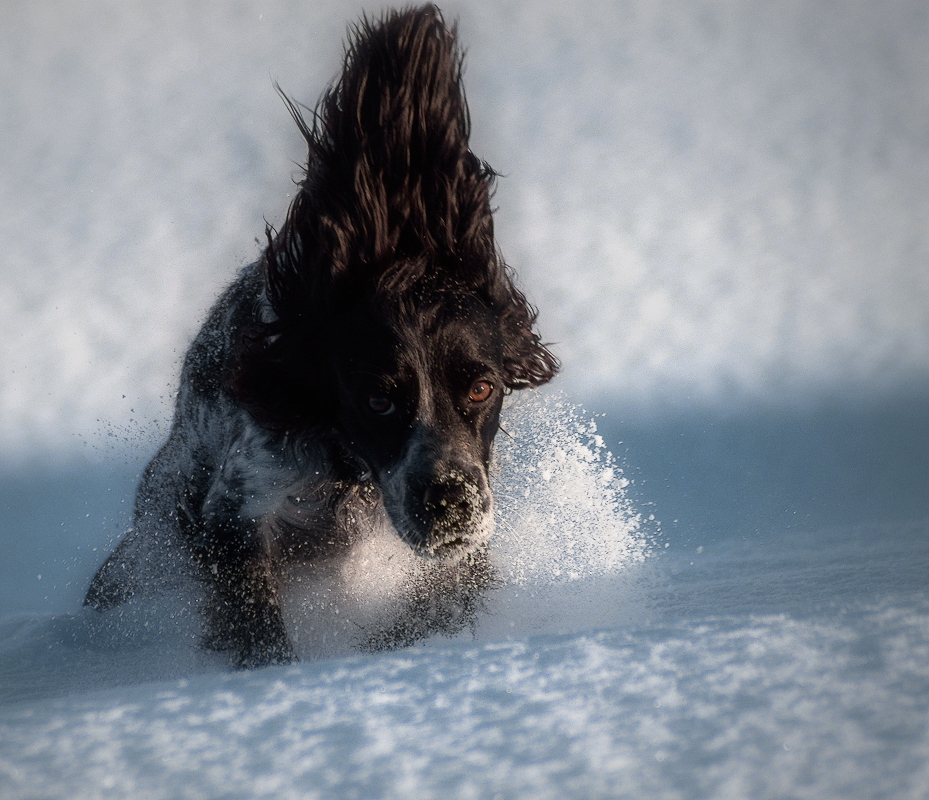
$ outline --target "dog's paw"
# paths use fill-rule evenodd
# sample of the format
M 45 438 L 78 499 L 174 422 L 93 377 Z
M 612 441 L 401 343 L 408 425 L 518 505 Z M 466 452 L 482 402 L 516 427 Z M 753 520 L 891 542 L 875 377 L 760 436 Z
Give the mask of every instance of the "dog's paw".
M 102 612 L 123 604 L 132 598 L 135 592 L 128 575 L 119 574 L 120 570 L 112 564 L 112 558 L 102 566 L 90 584 L 82 605 L 92 608 L 97 611 Z
M 293 663 L 297 660 L 287 634 L 279 607 L 274 604 L 249 603 L 231 608 L 227 607 L 218 613 L 214 608 L 214 615 L 202 641 L 204 647 L 214 650 L 231 651 L 235 654 L 235 666 L 240 669 L 252 669 L 267 666 Z
M 254 669 L 268 666 L 292 664 L 298 661 L 289 643 L 285 642 L 270 643 L 266 645 L 252 646 L 239 650 L 235 666 L 239 669 Z

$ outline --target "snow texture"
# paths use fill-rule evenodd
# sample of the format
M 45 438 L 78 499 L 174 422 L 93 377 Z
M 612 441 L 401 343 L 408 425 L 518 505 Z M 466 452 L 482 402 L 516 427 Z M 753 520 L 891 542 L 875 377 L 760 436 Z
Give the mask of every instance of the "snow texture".
M 127 525 L 135 480 L 166 430 L 181 356 L 215 295 L 259 251 L 264 222 L 280 223 L 304 152 L 273 82 L 309 106 L 337 71 L 346 24 L 378 5 L 332 2 L 7 3 L 0 37 L 0 526 L 0 798 L 521 798 L 929 798 L 929 143 L 929 6 L 922 0 L 625 0 L 458 2 L 443 5 L 466 45 L 474 150 L 499 170 L 497 236 L 566 368 L 552 390 L 512 398 L 494 456 L 499 525 L 491 555 L 503 579 L 472 630 L 394 653 L 353 652 L 354 614 L 378 613 L 408 561 L 384 558 L 328 618 L 311 617 L 297 585 L 288 602 L 288 623 L 306 659 L 295 666 L 235 674 L 223 657 L 198 648 L 199 618 L 184 596 L 103 616 L 80 608 L 89 578 Z

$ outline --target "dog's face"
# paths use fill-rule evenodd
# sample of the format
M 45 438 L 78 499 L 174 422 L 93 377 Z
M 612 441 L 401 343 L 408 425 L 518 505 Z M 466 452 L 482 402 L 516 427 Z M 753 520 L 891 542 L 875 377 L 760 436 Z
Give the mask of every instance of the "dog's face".
M 499 327 L 492 311 L 475 298 L 461 297 L 419 308 L 368 300 L 356 304 L 342 316 L 333 345 L 333 368 L 338 386 L 339 422 L 349 448 L 367 465 L 382 494 L 385 507 L 398 533 L 422 555 L 439 558 L 458 558 L 488 539 L 493 530 L 493 502 L 488 479 L 492 442 L 497 431 L 504 390 Z

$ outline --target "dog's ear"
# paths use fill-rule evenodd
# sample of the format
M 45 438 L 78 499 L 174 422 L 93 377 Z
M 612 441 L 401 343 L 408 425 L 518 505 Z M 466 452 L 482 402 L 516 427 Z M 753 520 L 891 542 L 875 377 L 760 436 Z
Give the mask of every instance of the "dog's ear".
M 341 280 L 379 282 L 392 269 L 418 270 L 421 274 L 404 276 L 404 283 L 414 283 L 437 265 L 461 284 L 480 283 L 493 255 L 493 229 L 490 200 L 494 172 L 469 150 L 470 119 L 461 79 L 462 59 L 453 30 L 446 27 L 435 5 L 389 13 L 377 23 L 365 19 L 351 31 L 342 77 L 325 93 L 308 124 L 294 103 L 286 101 L 308 143 L 307 173 L 283 227 L 269 248 L 267 261 L 273 301 L 280 314 L 296 284 L 302 284 L 302 295 L 319 296 Z
M 553 379 L 560 367 L 559 361 L 542 341 L 534 329 L 537 312 L 513 283 L 509 275 L 504 275 L 504 284 L 502 288 L 508 298 L 500 310 L 500 323 L 502 338 L 504 384 L 511 390 L 537 387 Z
M 239 322 L 235 331 L 236 341 L 227 388 L 241 405 L 263 426 L 282 433 L 304 431 L 329 424 L 335 414 L 333 395 L 334 376 L 327 358 L 327 350 L 319 346 L 320 334 L 313 326 L 287 325 L 280 320 L 264 321 L 257 317 Z

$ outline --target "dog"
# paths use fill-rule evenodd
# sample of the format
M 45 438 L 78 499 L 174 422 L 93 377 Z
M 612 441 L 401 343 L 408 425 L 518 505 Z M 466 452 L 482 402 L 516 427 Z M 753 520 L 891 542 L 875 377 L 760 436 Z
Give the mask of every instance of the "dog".
M 438 631 L 460 631 L 493 577 L 486 544 L 493 531 L 493 500 L 487 476 L 505 394 L 549 382 L 560 366 L 534 329 L 537 313 L 521 292 L 496 247 L 490 201 L 496 173 L 469 150 L 470 118 L 462 83 L 462 57 L 455 34 L 433 4 L 361 21 L 350 30 L 342 75 L 326 90 L 308 122 L 297 105 L 279 91 L 308 144 L 305 173 L 279 232 L 267 225 L 265 252 L 221 295 L 186 354 L 170 434 L 139 480 L 132 527 L 93 577 L 84 604 L 104 612 L 150 590 L 155 575 L 189 566 L 205 588 L 205 646 L 232 651 L 238 666 L 248 668 L 295 660 L 281 608 L 281 576 L 292 563 L 325 563 L 344 556 L 381 519 L 428 567 L 419 583 L 408 587 L 404 615 L 366 639 L 369 649 L 405 645 Z

